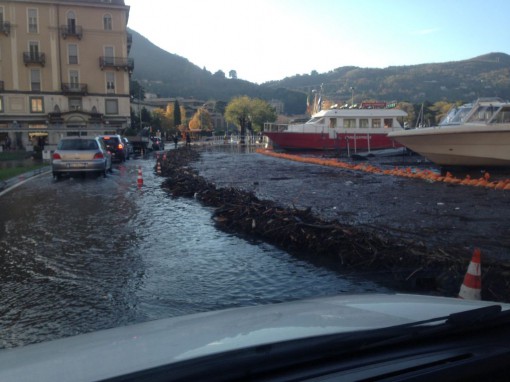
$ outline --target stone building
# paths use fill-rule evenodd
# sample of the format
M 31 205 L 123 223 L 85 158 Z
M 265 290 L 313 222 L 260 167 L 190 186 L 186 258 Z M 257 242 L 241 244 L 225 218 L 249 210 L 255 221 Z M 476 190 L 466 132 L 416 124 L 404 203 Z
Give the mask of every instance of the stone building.
M 128 57 L 131 41 L 127 28 L 130 7 L 120 0 L 0 0 L 0 144 L 9 137 L 13 147 L 30 149 L 35 145 L 43 143 L 48 148 L 54 148 L 61 137 L 73 135 L 92 135 L 121 132 L 130 125 L 130 77 L 135 63 Z

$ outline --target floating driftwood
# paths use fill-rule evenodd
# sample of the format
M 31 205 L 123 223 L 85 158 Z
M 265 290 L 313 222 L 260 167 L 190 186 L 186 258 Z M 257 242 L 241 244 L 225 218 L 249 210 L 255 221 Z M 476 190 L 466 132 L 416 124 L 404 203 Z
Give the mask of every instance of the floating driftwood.
M 326 256 L 334 260 L 344 271 L 360 272 L 366 275 L 374 275 L 375 281 L 380 281 L 376 275 L 384 275 L 384 281 L 388 282 L 388 275 L 393 275 L 392 286 L 398 286 L 401 290 L 425 292 L 450 296 L 457 296 L 471 257 L 469 250 L 463 247 L 437 248 L 427 248 L 424 244 L 380 234 L 364 229 L 343 224 L 336 221 L 326 221 L 313 214 L 310 209 L 300 209 L 282 206 L 272 201 L 258 199 L 253 193 L 233 188 L 217 188 L 214 183 L 208 182 L 191 167 L 190 163 L 200 158 L 200 152 L 189 147 L 168 152 L 166 159 L 160 163 L 161 175 L 166 178 L 162 185 L 172 196 L 194 198 L 207 206 L 216 208 L 213 217 L 219 229 L 229 232 L 252 236 L 273 244 L 291 253 L 304 253 L 315 256 Z M 510 264 L 482 261 L 482 295 L 484 299 L 498 301 L 510 301 Z

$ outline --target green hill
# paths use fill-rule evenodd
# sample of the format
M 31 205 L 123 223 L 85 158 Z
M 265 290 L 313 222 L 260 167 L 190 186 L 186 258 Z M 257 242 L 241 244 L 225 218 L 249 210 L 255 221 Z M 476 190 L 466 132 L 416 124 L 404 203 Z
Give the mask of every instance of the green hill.
M 324 96 L 339 103 L 350 102 L 353 93 L 356 102 L 372 99 L 386 101 L 405 101 L 414 103 L 463 100 L 470 101 L 479 97 L 498 96 L 505 99 L 510 99 L 510 56 L 503 53 L 492 53 L 462 61 L 404 66 L 394 66 L 382 69 L 353 67 L 353 66 L 340 67 L 325 73 L 313 73 L 305 75 L 296 75 L 277 81 L 272 81 L 259 85 L 243 80 L 227 78 L 223 72 L 212 73 L 195 65 L 185 58 L 166 52 L 135 31 L 131 30 L 133 41 L 130 55 L 136 61 L 132 80 L 139 80 L 147 91 L 155 93 L 162 97 L 182 97 L 206 100 L 214 99 L 228 102 L 232 97 L 246 95 L 267 100 L 277 99 L 284 102 L 286 114 L 299 114 L 305 112 L 307 94 L 323 85 Z

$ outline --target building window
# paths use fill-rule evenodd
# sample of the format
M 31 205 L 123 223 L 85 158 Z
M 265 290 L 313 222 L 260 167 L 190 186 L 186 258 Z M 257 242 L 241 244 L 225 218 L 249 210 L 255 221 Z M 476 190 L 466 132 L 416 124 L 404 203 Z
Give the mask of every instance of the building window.
M 72 90 L 78 90 L 79 88 L 79 75 L 78 71 L 74 70 L 71 70 L 69 73 L 70 87 Z
M 381 120 L 379 119 L 373 119 L 372 122 L 372 128 L 381 128 Z
M 39 43 L 36 41 L 30 41 L 29 43 L 29 47 L 30 59 L 33 61 L 37 61 L 40 59 L 39 48 Z
M 367 119 L 360 119 L 360 128 L 368 128 L 369 126 L 369 120 Z
M 107 93 L 115 93 L 115 73 L 113 72 L 106 72 L 106 85 Z
M 68 56 L 69 64 L 78 64 L 78 48 L 76 44 L 69 44 L 68 47 Z
M 118 100 L 116 99 L 106 99 L 105 102 L 105 113 L 108 114 L 117 114 L 119 113 L 118 108 Z
M 3 113 L 4 111 L 3 102 L 3 98 L 4 97 L 0 96 L 0 113 Z
M 80 98 L 69 98 L 69 109 L 72 111 L 82 110 L 82 99 Z
M 43 97 L 30 97 L 30 112 L 33 113 L 42 113 L 44 112 Z
M 31 33 L 38 33 L 38 24 L 37 9 L 28 9 L 28 32 Z
M 112 26 L 112 19 L 111 15 L 107 14 L 105 16 L 104 14 L 103 20 L 104 30 L 110 31 L 113 29 Z
M 69 11 L 67 14 L 67 24 L 68 32 L 73 34 L 76 33 L 76 19 L 75 15 L 73 11 Z
M 41 91 L 41 73 L 39 69 L 31 69 L 30 72 L 31 90 L 34 91 Z
M 106 46 L 108 47 L 104 47 L 104 61 L 106 65 L 114 65 L 114 48 L 110 46 Z

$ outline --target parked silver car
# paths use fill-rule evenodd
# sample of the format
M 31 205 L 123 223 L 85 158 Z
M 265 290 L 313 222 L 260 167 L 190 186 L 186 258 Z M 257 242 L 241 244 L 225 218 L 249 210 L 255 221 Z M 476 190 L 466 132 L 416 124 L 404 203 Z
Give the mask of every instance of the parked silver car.
M 107 149 L 102 139 L 98 137 L 66 137 L 61 139 L 56 150 L 52 156 L 52 168 L 53 176 L 58 179 L 64 174 L 69 173 L 92 172 L 99 173 L 106 177 L 107 171 L 111 171 L 112 165 L 111 153 Z

